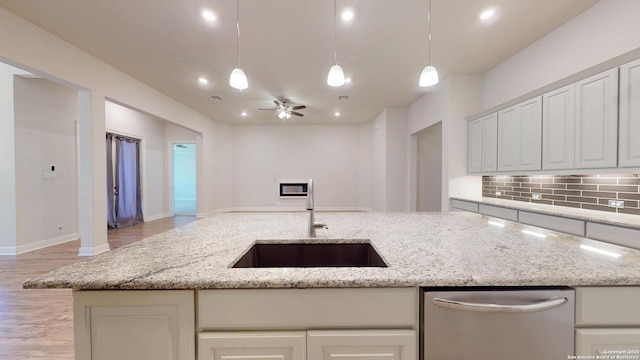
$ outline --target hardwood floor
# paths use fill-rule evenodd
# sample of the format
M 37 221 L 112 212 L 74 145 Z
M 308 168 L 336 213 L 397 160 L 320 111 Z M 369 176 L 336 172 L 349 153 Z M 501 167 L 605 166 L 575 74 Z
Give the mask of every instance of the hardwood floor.
M 72 292 L 66 289 L 58 290 L 22 290 L 22 282 L 32 276 L 82 260 L 77 254 L 80 244 L 78 240 L 15 256 L 0 256 L 0 360 L 29 359 L 65 360 L 74 358 L 73 341 Z M 180 217 L 166 218 L 137 225 L 133 227 L 112 230 L 107 234 L 110 247 L 114 249 L 170 229 L 195 221 L 195 217 Z

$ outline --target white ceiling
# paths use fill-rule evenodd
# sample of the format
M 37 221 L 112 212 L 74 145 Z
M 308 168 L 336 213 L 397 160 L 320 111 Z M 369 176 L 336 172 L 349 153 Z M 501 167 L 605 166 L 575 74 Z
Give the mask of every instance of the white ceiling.
M 217 121 L 239 124 L 281 123 L 274 112 L 257 110 L 272 106 L 275 98 L 289 98 L 293 103 L 306 105 L 303 118 L 293 117 L 287 123 L 358 123 L 372 120 L 384 107 L 407 107 L 429 90 L 418 87 L 418 77 L 427 60 L 427 0 L 337 0 L 338 10 L 352 8 L 356 17 L 349 23 L 338 21 L 338 62 L 353 82 L 340 88 L 328 87 L 325 76 L 333 62 L 333 0 L 241 0 L 239 64 L 249 78 L 249 89 L 241 92 L 228 86 L 228 77 L 236 62 L 236 1 L 229 0 L 0 0 L 0 5 L 177 100 Z M 442 79 L 451 74 L 483 74 L 519 51 L 594 4 L 598 0 L 432 0 L 432 60 Z M 479 20 L 479 13 L 491 6 L 498 12 L 487 25 Z M 213 24 L 205 22 L 200 13 L 205 7 L 214 11 L 218 18 Z M 211 80 L 207 86 L 200 85 L 197 80 L 200 75 Z M 349 101 L 338 101 L 338 95 L 349 95 Z M 339 119 L 333 116 L 335 110 L 343 113 Z M 239 115 L 242 111 L 249 113 L 245 119 Z

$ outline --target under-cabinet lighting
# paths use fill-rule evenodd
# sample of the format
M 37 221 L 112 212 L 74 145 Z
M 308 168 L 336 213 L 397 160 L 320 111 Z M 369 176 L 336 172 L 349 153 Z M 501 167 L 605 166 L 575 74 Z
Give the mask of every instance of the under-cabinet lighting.
M 586 250 L 598 253 L 604 255 L 616 258 L 618 258 L 622 255 L 617 253 L 601 249 L 586 245 L 580 245 L 580 248 Z
M 489 224 L 500 227 L 505 227 L 506 225 L 506 224 L 494 221 L 488 221 L 488 225 Z
M 547 236 L 547 235 L 540 233 L 528 230 L 523 230 L 520 232 L 530 235 L 535 236 L 541 238 L 546 238 Z

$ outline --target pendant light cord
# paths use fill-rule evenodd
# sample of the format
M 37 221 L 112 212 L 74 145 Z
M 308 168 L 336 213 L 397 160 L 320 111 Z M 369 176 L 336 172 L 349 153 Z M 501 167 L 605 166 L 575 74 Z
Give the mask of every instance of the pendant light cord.
M 338 0 L 334 0 L 334 64 L 337 64 L 337 18 L 336 1 Z
M 431 65 L 431 59 L 430 61 L 431 51 L 431 0 L 429 0 L 428 5 L 428 64 Z
M 240 34 L 239 21 L 239 6 L 240 0 L 237 0 L 237 13 L 236 11 L 237 19 L 236 23 L 237 31 L 236 51 L 236 68 L 240 67 L 239 66 L 239 38 Z

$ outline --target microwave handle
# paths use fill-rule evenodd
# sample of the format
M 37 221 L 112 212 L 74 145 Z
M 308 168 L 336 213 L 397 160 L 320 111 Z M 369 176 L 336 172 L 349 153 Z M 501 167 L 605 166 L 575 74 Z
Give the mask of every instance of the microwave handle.
M 543 311 L 555 308 L 563 305 L 568 302 L 568 298 L 563 297 L 554 298 L 530 304 L 518 305 L 509 305 L 481 303 L 474 303 L 438 298 L 434 298 L 432 301 L 434 305 L 443 308 L 458 310 L 478 312 L 501 313 L 529 313 Z

